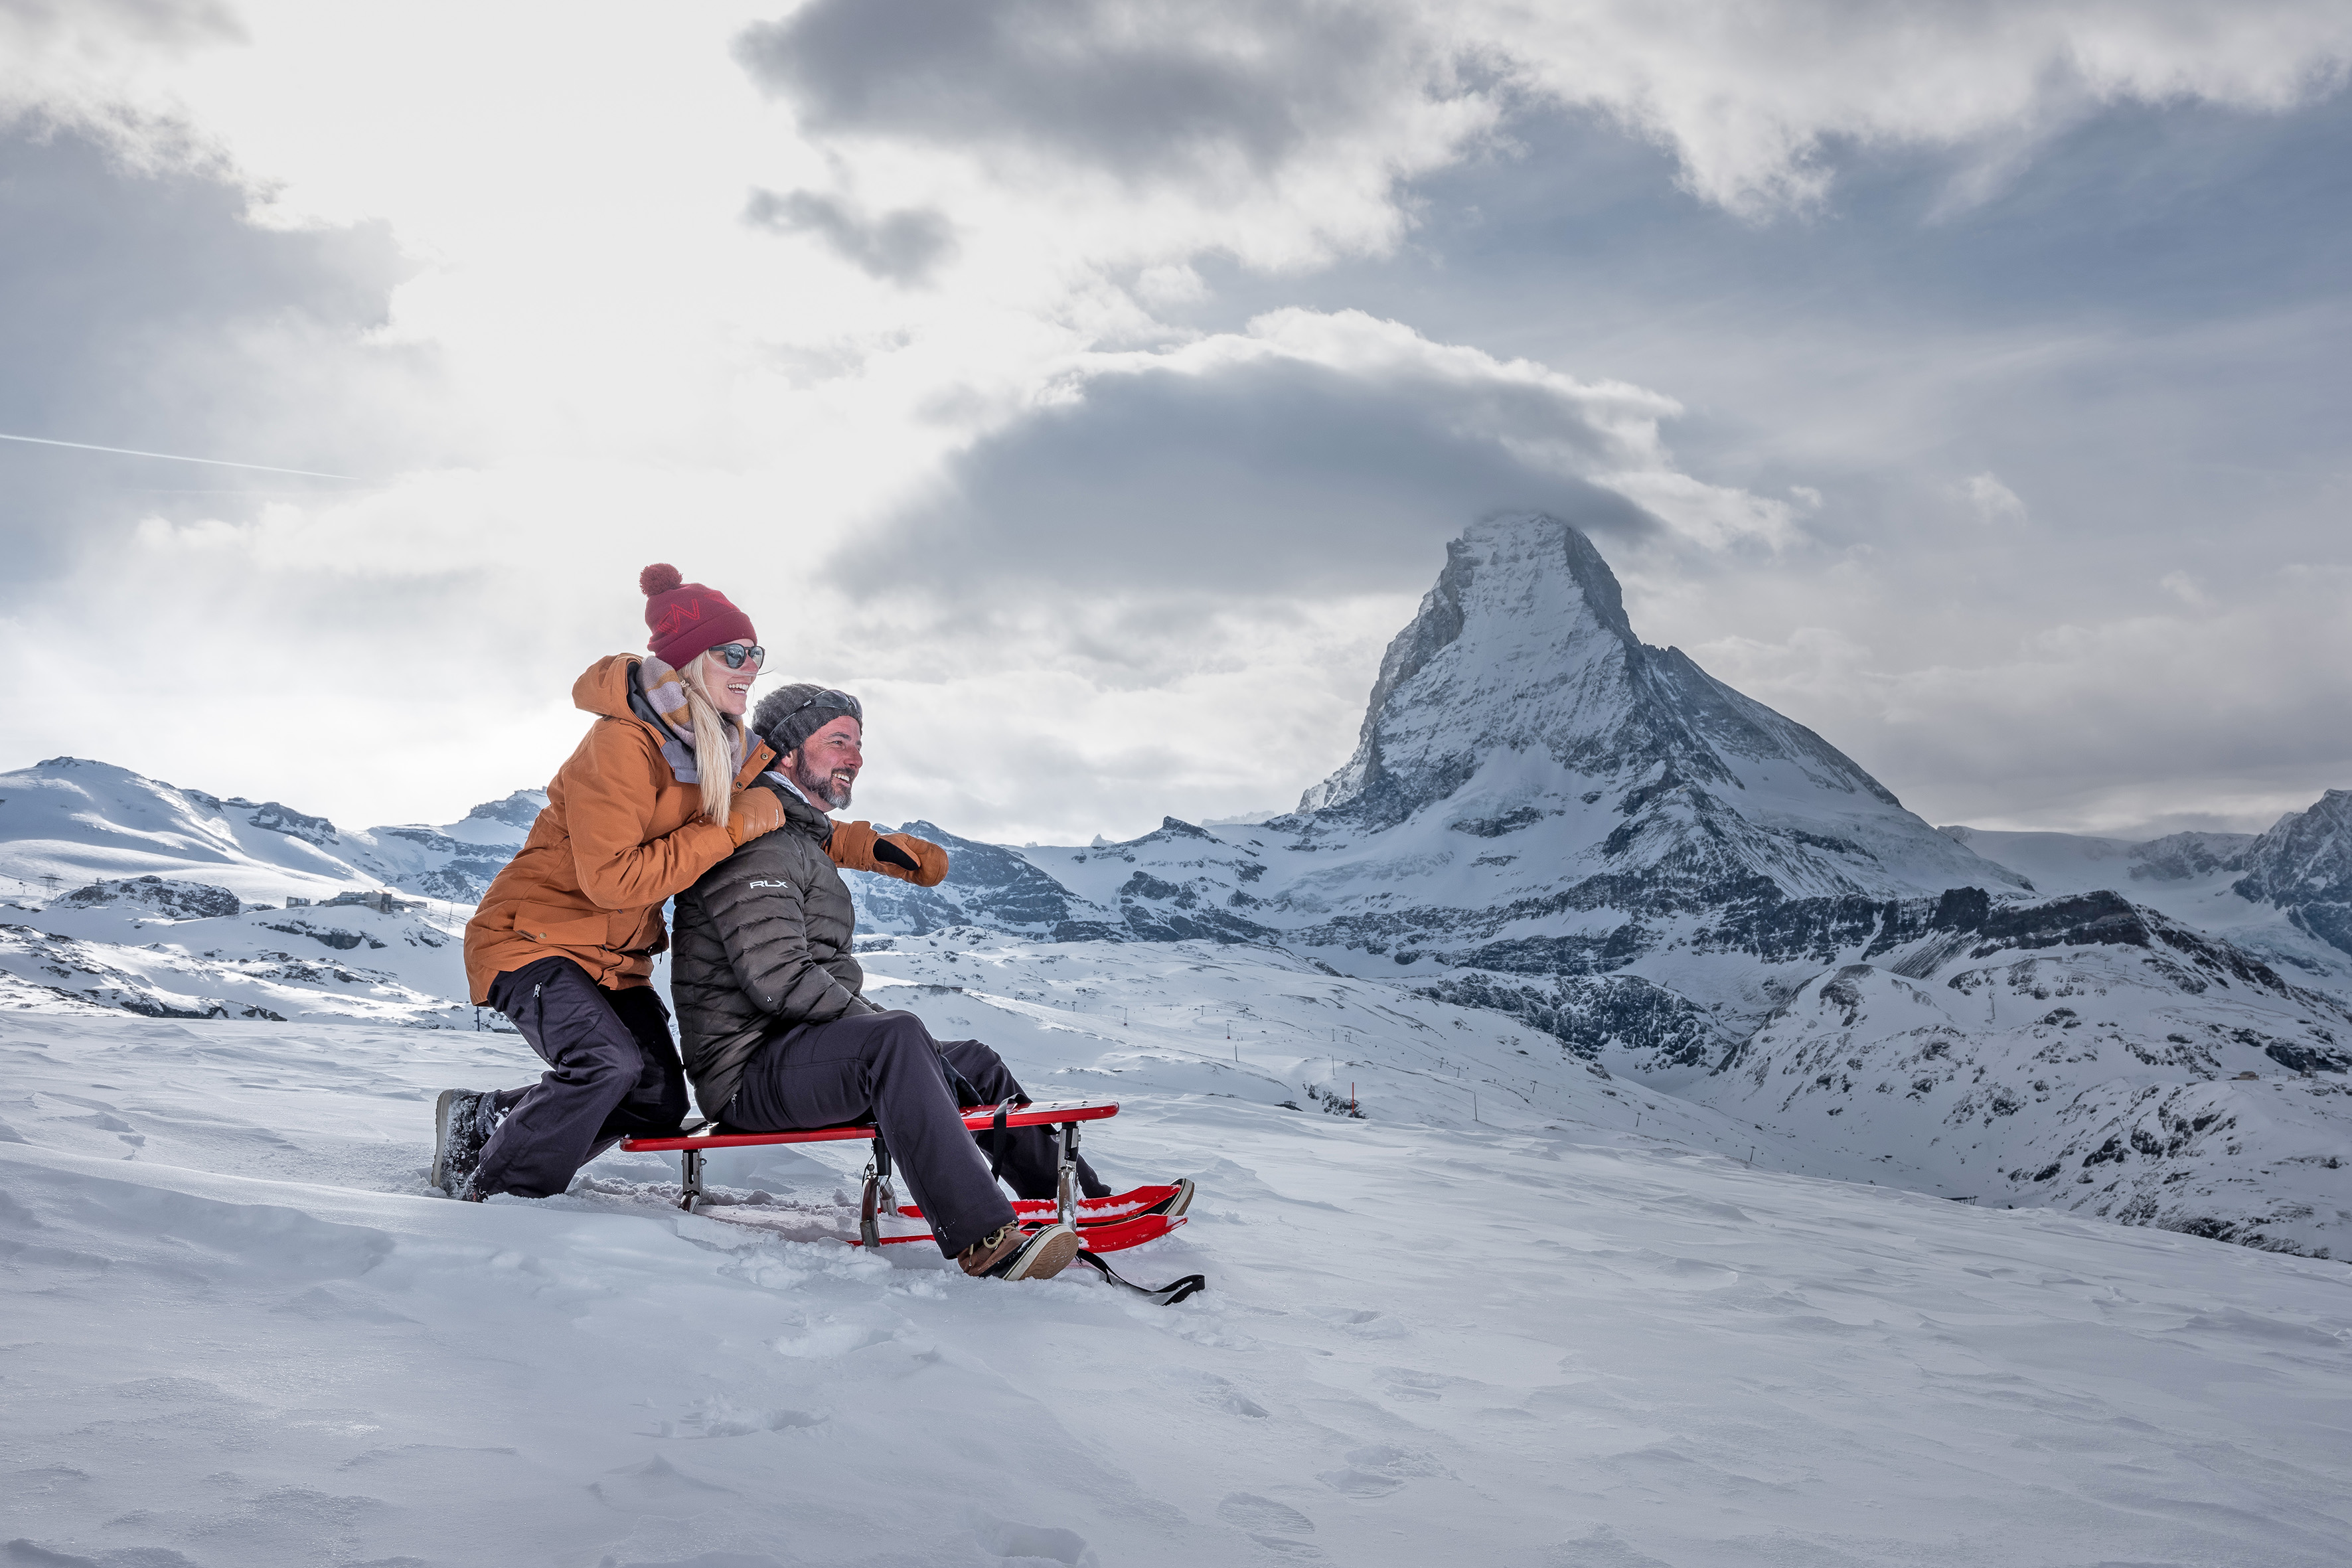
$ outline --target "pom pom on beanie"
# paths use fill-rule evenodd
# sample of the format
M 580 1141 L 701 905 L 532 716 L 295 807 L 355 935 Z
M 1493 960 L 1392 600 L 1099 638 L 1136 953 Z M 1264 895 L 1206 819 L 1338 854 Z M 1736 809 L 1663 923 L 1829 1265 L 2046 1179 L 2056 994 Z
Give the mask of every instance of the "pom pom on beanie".
M 710 647 L 729 642 L 757 642 L 757 637 L 750 619 L 720 593 L 701 584 L 685 583 L 677 568 L 665 563 L 647 565 L 640 574 L 640 588 L 647 596 L 646 617 L 651 635 L 648 646 L 655 657 L 673 668 L 681 668 Z

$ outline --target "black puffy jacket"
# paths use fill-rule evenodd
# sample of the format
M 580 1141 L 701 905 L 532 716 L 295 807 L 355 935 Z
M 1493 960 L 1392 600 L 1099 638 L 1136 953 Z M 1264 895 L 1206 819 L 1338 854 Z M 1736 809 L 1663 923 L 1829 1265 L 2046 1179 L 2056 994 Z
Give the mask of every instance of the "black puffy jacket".
M 704 1116 L 719 1120 L 748 1061 L 763 1040 L 793 1025 L 830 1021 L 852 1013 L 877 1011 L 862 999 L 863 973 L 850 952 L 855 917 L 848 888 L 825 847 L 834 824 L 792 791 L 764 783 L 783 800 L 786 825 L 742 846 L 676 900 L 671 986 L 686 1069 Z

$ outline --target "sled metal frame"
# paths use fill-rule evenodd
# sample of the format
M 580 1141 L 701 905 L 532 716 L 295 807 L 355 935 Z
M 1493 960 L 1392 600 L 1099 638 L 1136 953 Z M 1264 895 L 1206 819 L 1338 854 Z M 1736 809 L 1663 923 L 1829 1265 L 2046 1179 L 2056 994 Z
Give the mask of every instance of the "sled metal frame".
M 717 1131 L 717 1123 L 705 1123 L 702 1130 L 667 1138 L 625 1138 L 620 1146 L 629 1152 L 677 1152 L 680 1154 L 682 1195 L 678 1207 L 690 1213 L 704 1194 L 703 1155 L 713 1149 L 870 1139 L 872 1153 L 865 1171 L 860 1206 L 860 1243 L 871 1248 L 884 1244 L 879 1226 L 883 1216 L 900 1212 L 892 1181 L 892 1158 L 874 1122 L 863 1121 L 826 1128 L 768 1133 Z M 1081 1122 L 1115 1117 L 1120 1109 L 1117 1101 L 1040 1101 L 1002 1111 L 1005 1130 L 1048 1125 L 1058 1129 L 1055 1211 L 1058 1221 L 1076 1226 L 1080 1221 L 1076 1170 Z M 963 1108 L 963 1124 L 973 1132 L 992 1131 L 1000 1125 L 998 1107 Z

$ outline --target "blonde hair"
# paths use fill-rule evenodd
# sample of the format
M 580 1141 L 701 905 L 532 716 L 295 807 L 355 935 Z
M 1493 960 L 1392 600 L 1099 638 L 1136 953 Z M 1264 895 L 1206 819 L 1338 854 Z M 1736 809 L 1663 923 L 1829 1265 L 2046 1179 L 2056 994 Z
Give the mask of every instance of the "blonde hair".
M 719 712 L 706 685 L 706 653 L 691 658 L 681 673 L 684 681 L 705 816 L 722 827 L 728 824 L 737 762 L 730 736 L 735 722 Z

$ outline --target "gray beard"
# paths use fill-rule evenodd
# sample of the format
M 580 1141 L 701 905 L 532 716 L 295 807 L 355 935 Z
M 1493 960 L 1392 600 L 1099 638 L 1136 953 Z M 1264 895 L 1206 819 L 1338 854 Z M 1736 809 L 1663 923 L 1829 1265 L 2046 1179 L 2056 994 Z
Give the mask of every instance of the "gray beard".
M 829 777 L 813 776 L 795 765 L 789 771 L 793 781 L 812 802 L 831 812 L 846 808 L 852 797 L 852 786 L 844 785 L 837 795 L 834 793 Z

